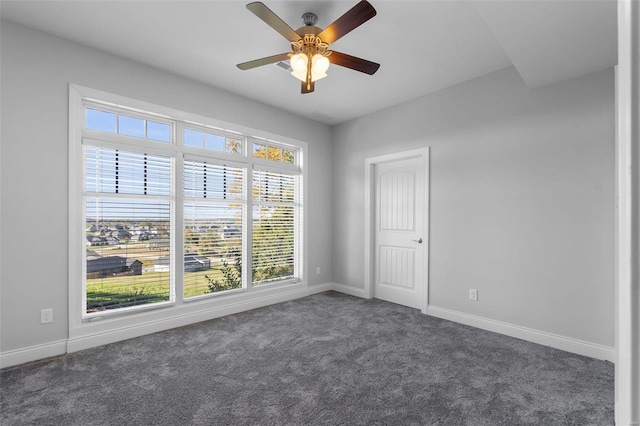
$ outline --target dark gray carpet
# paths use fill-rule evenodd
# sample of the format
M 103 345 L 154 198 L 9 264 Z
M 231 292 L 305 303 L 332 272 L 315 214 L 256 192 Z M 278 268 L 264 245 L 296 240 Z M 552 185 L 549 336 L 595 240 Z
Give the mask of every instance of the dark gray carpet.
M 614 368 L 611 364 L 423 315 L 415 310 L 377 300 L 364 300 L 335 293 L 326 293 L 260 309 L 10 369 L 1 372 L 1 425 L 407 425 L 612 425 L 614 417 Z

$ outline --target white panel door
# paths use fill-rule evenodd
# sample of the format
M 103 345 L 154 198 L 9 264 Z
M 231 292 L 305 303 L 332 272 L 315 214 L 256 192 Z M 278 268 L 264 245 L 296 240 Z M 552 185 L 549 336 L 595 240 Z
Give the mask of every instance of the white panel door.
M 424 275 L 426 258 L 425 253 L 425 198 L 424 193 L 425 175 L 424 161 L 422 157 L 417 157 L 376 164 L 375 169 L 375 264 L 374 297 L 407 306 L 420 309 L 422 305 L 425 279 Z

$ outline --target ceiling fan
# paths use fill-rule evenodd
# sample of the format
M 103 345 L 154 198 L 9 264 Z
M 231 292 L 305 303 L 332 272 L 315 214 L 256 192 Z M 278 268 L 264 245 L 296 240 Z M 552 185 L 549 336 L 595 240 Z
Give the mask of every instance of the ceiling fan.
M 305 25 L 295 31 L 262 2 L 255 2 L 245 5 L 249 10 L 283 36 L 290 41 L 292 51 L 237 64 L 238 69 L 245 70 L 286 60 L 290 60 L 292 75 L 302 81 L 301 93 L 309 93 L 314 91 L 316 81 L 327 76 L 326 72 L 330 64 L 341 66 L 372 75 L 378 70 L 380 64 L 332 50 L 328 50 L 328 46 L 336 41 L 376 15 L 376 11 L 368 1 L 362 0 L 352 8 L 323 30 L 315 26 L 318 17 L 312 13 L 304 13 L 302 18 Z

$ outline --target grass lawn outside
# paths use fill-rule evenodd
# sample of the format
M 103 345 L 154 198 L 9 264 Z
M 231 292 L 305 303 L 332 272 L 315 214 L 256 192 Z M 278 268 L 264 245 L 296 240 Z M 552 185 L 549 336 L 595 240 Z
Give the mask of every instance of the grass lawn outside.
M 102 306 L 121 307 L 149 303 L 155 303 L 169 300 L 170 278 L 170 272 L 146 272 L 141 275 L 119 276 L 86 280 L 87 301 L 88 311 Z M 210 292 L 208 287 L 209 281 L 204 276 L 208 276 L 215 280 L 222 280 L 223 276 L 219 269 L 210 269 L 205 271 L 189 272 L 184 272 L 184 298 L 206 294 Z

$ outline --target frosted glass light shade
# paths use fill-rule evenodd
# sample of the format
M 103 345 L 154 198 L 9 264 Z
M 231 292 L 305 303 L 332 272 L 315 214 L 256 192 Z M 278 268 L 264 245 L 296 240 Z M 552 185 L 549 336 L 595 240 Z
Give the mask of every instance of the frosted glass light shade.
M 325 74 L 329 67 L 330 63 L 329 59 L 325 56 L 320 54 L 315 54 L 312 59 L 312 70 L 316 72 L 320 75 Z
M 308 60 L 308 56 L 302 53 L 299 53 L 292 56 L 291 55 L 290 62 L 291 68 L 296 72 L 306 72 L 307 68 Z
M 291 76 L 292 75 L 303 82 L 306 82 L 307 73 L 306 68 L 302 71 L 297 71 L 295 70 L 291 72 Z
M 319 73 L 312 69 L 312 72 L 311 81 L 314 82 L 327 76 L 327 74 L 325 73 Z
M 305 54 L 299 53 L 290 57 L 290 63 L 293 70 L 291 74 L 295 77 L 303 82 L 306 82 L 309 61 L 309 57 Z M 326 56 L 319 54 L 315 54 L 311 59 L 311 81 L 314 82 L 327 76 L 326 72 L 329 67 L 330 63 Z

